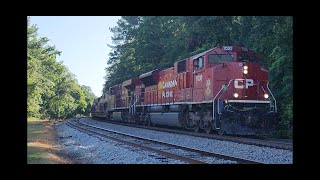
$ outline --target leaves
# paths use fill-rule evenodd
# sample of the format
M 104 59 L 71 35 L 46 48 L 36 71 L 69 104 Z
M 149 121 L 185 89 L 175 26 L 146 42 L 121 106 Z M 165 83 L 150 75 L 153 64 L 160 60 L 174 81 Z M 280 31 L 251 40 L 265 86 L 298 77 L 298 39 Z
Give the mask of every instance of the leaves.
M 72 116 L 76 114 L 82 114 L 89 113 L 88 106 L 91 106 L 95 96 L 89 87 L 85 86 L 84 88 L 79 85 L 74 75 L 61 63 L 56 61 L 56 55 L 60 55 L 61 52 L 57 50 L 55 46 L 51 46 L 47 45 L 49 40 L 47 37 L 37 38 L 37 32 L 38 28 L 34 25 L 30 25 L 30 18 L 28 18 L 27 45 L 27 93 L 28 97 L 27 102 L 27 113 L 28 117 L 49 118 L 64 118 Z

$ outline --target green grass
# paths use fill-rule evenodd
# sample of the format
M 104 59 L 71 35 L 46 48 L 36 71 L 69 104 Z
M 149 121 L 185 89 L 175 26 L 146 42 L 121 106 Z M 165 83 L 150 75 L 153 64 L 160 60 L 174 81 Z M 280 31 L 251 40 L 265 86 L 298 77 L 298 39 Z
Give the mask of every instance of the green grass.
M 30 164 L 56 164 L 48 157 L 48 153 L 42 152 L 37 152 L 37 150 L 30 150 L 32 151 L 36 151 L 34 152 L 30 152 L 30 154 L 28 150 L 27 163 Z M 33 149 L 35 148 L 30 148 Z
M 39 118 L 33 117 L 28 117 L 27 119 L 28 121 L 41 120 Z
M 28 134 L 27 132 L 28 141 L 37 139 L 41 138 L 41 134 L 44 130 L 45 128 L 45 124 L 42 122 L 36 122 L 28 121 L 27 127 L 28 131 L 27 130 Z
M 49 133 L 46 130 L 45 125 L 46 127 L 46 122 L 37 121 L 29 120 L 28 118 L 27 131 L 27 137 L 28 141 L 27 146 L 27 163 L 30 164 L 56 164 L 57 162 L 50 156 L 51 146 L 45 143 L 46 141 L 47 140 L 51 138 Z

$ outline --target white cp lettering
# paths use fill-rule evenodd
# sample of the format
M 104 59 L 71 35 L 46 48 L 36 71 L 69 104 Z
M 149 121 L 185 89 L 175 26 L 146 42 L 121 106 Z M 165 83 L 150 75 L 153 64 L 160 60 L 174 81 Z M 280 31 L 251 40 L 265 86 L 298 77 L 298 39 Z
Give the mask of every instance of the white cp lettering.
M 244 89 L 244 79 L 235 79 L 234 83 L 234 87 L 237 89 Z M 253 79 L 245 79 L 245 87 L 247 90 L 249 86 L 253 86 L 254 85 L 253 83 Z

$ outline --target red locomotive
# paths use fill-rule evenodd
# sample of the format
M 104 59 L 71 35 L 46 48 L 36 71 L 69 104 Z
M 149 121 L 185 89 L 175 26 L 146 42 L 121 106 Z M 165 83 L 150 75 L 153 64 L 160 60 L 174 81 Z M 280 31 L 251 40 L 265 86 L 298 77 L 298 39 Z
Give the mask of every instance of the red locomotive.
M 265 134 L 269 134 L 276 122 L 276 116 L 277 112 L 276 101 L 268 86 L 268 72 L 259 65 L 260 57 L 252 50 L 242 46 L 223 46 L 210 49 L 206 51 L 174 63 L 174 66 L 163 70 L 154 70 L 128 80 L 122 83 L 109 88 L 108 93 L 95 100 L 92 109 L 92 117 L 102 117 L 110 120 L 128 122 L 149 125 L 160 125 L 178 127 L 183 128 L 197 132 L 201 130 L 209 134 L 212 130 L 222 134 L 252 135 Z

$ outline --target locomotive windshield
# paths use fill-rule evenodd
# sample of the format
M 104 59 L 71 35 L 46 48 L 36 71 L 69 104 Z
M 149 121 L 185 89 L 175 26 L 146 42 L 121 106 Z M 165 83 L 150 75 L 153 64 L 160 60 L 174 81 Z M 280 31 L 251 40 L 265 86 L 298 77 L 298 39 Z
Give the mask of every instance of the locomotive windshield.
M 234 60 L 234 56 L 231 54 L 209 54 L 208 59 L 208 63 L 211 64 L 218 63 L 229 62 L 233 62 Z
M 241 55 L 238 57 L 238 61 L 241 62 L 256 62 L 256 58 L 253 56 Z

